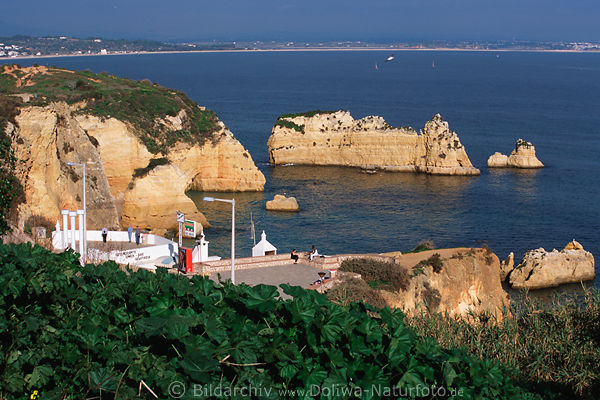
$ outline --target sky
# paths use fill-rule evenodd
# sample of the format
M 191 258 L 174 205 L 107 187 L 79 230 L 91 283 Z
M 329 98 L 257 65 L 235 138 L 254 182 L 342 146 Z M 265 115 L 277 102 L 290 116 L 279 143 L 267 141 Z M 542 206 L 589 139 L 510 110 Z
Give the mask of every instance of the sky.
M 251 41 L 255 40 L 298 41 L 323 41 L 338 40 L 393 42 L 416 40 L 499 40 L 600 41 L 600 1 L 594 0 L 299 0 L 54 0 L 30 0 L 23 2 L 0 0 L 0 35 L 22 34 L 35 36 L 48 35 L 61 35 L 65 36 L 194 41 Z

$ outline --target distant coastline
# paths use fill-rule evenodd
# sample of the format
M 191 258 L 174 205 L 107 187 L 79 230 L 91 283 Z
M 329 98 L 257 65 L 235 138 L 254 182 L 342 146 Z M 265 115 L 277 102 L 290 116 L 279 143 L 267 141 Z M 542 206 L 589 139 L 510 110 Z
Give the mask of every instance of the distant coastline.
M 191 53 L 195 54 L 204 53 L 256 53 L 279 52 L 320 52 L 341 51 L 345 52 L 358 51 L 364 52 L 375 51 L 402 52 L 475 52 L 510 53 L 559 53 L 596 54 L 600 53 L 600 49 L 596 50 L 555 49 L 481 49 L 459 48 L 447 48 L 443 47 L 437 48 L 387 48 L 383 47 L 379 48 L 357 48 L 332 47 L 330 48 L 317 48 L 269 49 L 235 49 L 207 50 L 150 51 L 128 52 L 118 52 L 103 54 L 68 54 L 46 55 L 33 55 L 10 57 L 0 57 L 0 61 L 31 59 L 61 58 L 82 57 L 118 56 L 131 55 L 175 54 L 182 54 Z

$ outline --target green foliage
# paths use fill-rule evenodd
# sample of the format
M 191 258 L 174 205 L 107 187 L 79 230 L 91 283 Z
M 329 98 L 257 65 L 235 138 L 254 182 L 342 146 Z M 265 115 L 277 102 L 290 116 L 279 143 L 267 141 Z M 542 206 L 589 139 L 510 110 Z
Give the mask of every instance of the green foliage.
M 341 305 L 346 306 L 353 302 L 363 302 L 378 308 L 382 308 L 386 306 L 386 302 L 377 287 L 382 282 L 378 281 L 365 282 L 363 279 L 349 278 L 348 279 L 344 279 L 338 284 L 326 292 L 327 298 L 333 302 Z
M 46 230 L 46 235 L 49 235 L 55 228 L 54 222 L 47 218 L 43 216 L 37 215 L 32 215 L 26 220 L 24 225 L 24 229 L 26 233 L 31 233 L 31 228 L 36 227 L 44 227 Z
M 477 323 L 471 323 L 439 313 L 430 313 L 407 317 L 407 321 L 420 335 L 433 337 L 442 347 L 463 347 L 481 359 L 489 359 L 503 363 L 516 373 L 518 381 L 524 386 L 540 394 L 545 398 L 558 399 L 596 399 L 600 390 L 600 294 L 596 289 L 577 300 L 570 298 L 555 299 L 551 304 L 543 306 L 539 302 L 526 298 L 518 303 L 513 302 L 512 316 L 507 315 L 500 321 L 489 315 L 477 316 Z
M 432 266 L 435 273 L 440 273 L 443 268 L 443 261 L 440 254 L 439 253 L 435 253 L 427 259 L 425 260 L 420 261 L 414 268 L 421 268 L 428 266 Z
M 416 253 L 424 251 L 431 250 L 435 249 L 435 245 L 433 241 L 429 240 L 424 240 L 419 243 L 414 249 L 407 253 Z
M 401 265 L 390 262 L 386 262 L 368 258 L 357 258 L 353 259 L 344 260 L 341 265 L 340 270 L 360 274 L 363 280 L 373 285 L 370 287 L 392 290 L 405 290 L 408 286 L 410 279 L 406 270 Z
M 8 122 L 15 123 L 14 118 L 19 114 L 18 104 L 16 100 L 0 93 L 0 236 L 10 231 L 9 219 L 11 211 L 18 202 L 22 199 L 23 191 L 20 183 L 15 174 L 15 166 L 18 161 L 11 146 L 11 141 L 5 132 Z
M 310 118 L 318 114 L 331 114 L 337 112 L 335 111 L 313 110 L 311 111 L 304 112 L 298 113 L 292 113 L 282 114 L 278 119 L 290 118 L 301 117 L 305 117 Z
M 114 263 L 80 266 L 75 252 L 52 254 L 39 246 L 23 245 L 0 246 L 0 392 L 5 400 L 26 398 L 35 389 L 43 399 L 136 398 L 141 379 L 161 398 L 171 398 L 168 386 L 177 381 L 189 390 L 194 384 L 271 390 L 270 395 L 261 398 L 290 398 L 282 391 L 343 388 L 355 391 L 334 398 L 379 398 L 368 391 L 373 387 L 398 387 L 408 391 L 433 386 L 457 391 L 463 398 L 489 398 L 520 399 L 526 394 L 513 384 L 509 372 L 496 363 L 474 358 L 462 350 L 443 350 L 431 339 L 421 339 L 405 326 L 403 313 L 357 303 L 341 306 L 329 302 L 322 294 L 282 284 L 283 291 L 294 299 L 281 300 L 275 287 L 218 284 L 201 275 L 188 278 L 172 274 L 160 268 L 154 274 L 145 270 L 124 272 Z M 193 399 L 194 392 L 188 390 L 182 398 Z
M 330 114 L 336 112 L 334 111 L 313 110 L 313 111 L 304 112 L 300 113 L 293 113 L 283 114 L 280 116 L 278 118 L 274 125 L 274 126 L 278 126 L 290 129 L 293 129 L 301 133 L 305 132 L 305 125 L 299 125 L 289 120 L 290 118 L 301 117 L 306 117 L 310 118 L 318 114 Z
M 295 123 L 288 120 L 282 119 L 278 119 L 274 125 L 275 126 L 279 126 L 284 128 L 293 129 L 299 132 L 303 133 L 305 132 L 304 130 L 305 126 L 303 125 L 299 125 Z
M 160 158 L 155 158 L 151 159 L 146 167 L 142 168 L 138 168 L 134 170 L 133 177 L 136 178 L 140 178 L 145 176 L 152 170 L 156 167 L 162 165 L 166 165 L 170 164 L 170 160 L 167 158 L 164 157 Z
M 103 118 L 113 117 L 131 124 L 139 138 L 153 154 L 167 154 L 170 146 L 179 141 L 192 144 L 204 142 L 213 138 L 213 133 L 221 129 L 215 113 L 201 108 L 182 92 L 162 87 L 147 81 L 135 81 L 110 75 L 106 73 L 96 74 L 90 71 L 75 72 L 56 68 L 50 68 L 43 74 L 34 74 L 22 77 L 27 83 L 17 87 L 13 73 L 17 76 L 23 75 L 23 70 L 16 70 L 9 74 L 0 72 L 0 87 L 4 93 L 22 93 L 35 94 L 28 104 L 37 105 L 46 105 L 53 101 L 63 101 L 70 104 L 84 102 L 85 106 L 77 112 L 83 114 L 91 114 Z M 158 121 L 166 116 L 176 116 L 182 109 L 187 114 L 183 121 L 183 129 L 176 131 Z

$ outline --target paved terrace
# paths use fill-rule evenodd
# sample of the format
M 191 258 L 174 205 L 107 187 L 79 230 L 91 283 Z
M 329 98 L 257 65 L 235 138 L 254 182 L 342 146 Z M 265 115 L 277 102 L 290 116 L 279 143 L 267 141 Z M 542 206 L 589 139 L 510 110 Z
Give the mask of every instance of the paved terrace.
M 312 261 L 308 261 L 308 253 L 299 253 L 300 259 L 297 265 L 293 263 L 289 254 L 284 254 L 268 256 L 240 258 L 235 260 L 236 283 L 244 283 L 251 285 L 264 284 L 278 286 L 284 283 L 307 288 L 319 278 L 318 272 L 339 268 L 342 261 L 346 259 L 367 257 L 388 261 L 394 260 L 390 257 L 374 254 L 354 254 L 318 257 Z M 195 263 L 193 267 L 194 272 L 185 276 L 202 275 L 208 276 L 216 282 L 219 274 L 222 280 L 231 279 L 231 259 L 220 260 L 202 263 Z

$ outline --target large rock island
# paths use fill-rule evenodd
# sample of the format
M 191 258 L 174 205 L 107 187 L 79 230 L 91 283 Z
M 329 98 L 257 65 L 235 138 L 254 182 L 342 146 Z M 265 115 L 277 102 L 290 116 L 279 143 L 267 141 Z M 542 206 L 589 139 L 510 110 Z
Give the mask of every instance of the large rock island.
M 12 106 L 0 108 L 8 122 L 4 128 L 19 161 L 15 173 L 24 189 L 24 202 L 18 206 L 18 226 L 31 216 L 40 216 L 56 222 L 61 209 L 82 208 L 82 168 L 77 166 L 68 166 L 68 162 L 87 163 L 87 194 L 88 228 L 139 226 L 159 232 L 175 227 L 175 210 L 182 211 L 205 226 L 209 223 L 185 192 L 189 190 L 218 191 L 263 191 L 265 178 L 255 165 L 250 155 L 214 113 L 197 105 L 183 93 L 162 87 L 149 81 L 133 81 L 103 74 L 42 67 L 21 68 L 5 65 L 0 70 L 1 102 Z
M 418 172 L 441 175 L 479 175 L 480 171 L 473 167 L 456 133 L 450 130 L 447 122 L 438 114 L 428 121 L 420 133 L 409 127 L 396 128 L 387 124 L 383 118 L 378 116 L 369 116 L 356 121 L 348 111 L 338 111 L 332 112 L 315 111 L 299 114 L 283 114 L 275 124 L 268 142 L 270 162 L 274 164 L 295 164 L 345 166 L 403 172 Z

